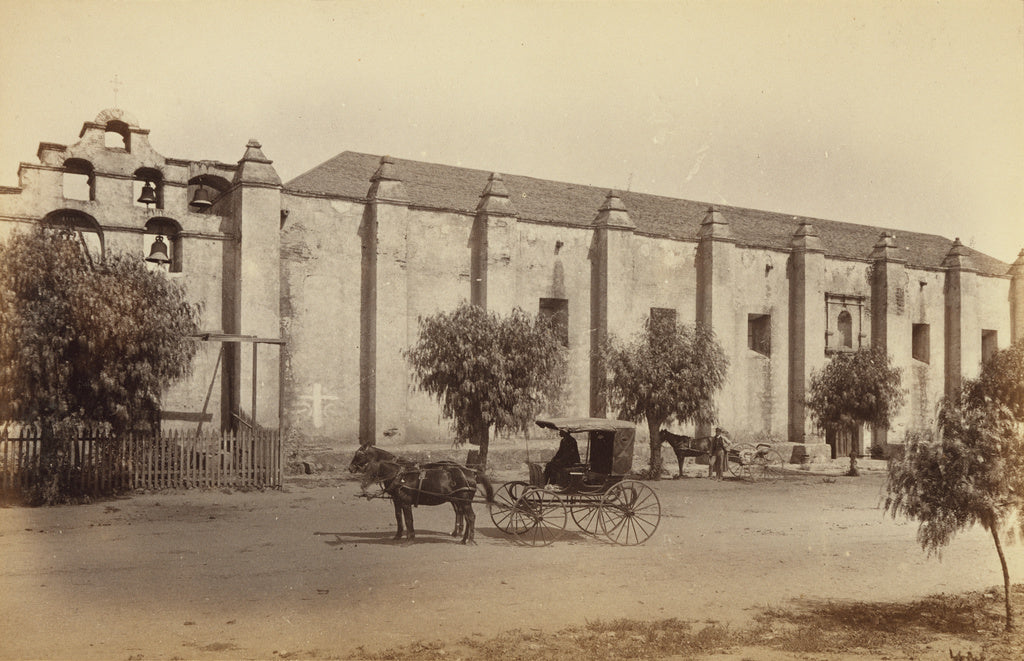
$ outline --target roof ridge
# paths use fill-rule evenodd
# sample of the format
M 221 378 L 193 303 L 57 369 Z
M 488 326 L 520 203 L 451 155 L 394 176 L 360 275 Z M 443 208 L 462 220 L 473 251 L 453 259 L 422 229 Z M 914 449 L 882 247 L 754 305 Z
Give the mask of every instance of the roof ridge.
M 398 175 L 407 186 L 410 202 L 417 207 L 474 213 L 491 173 L 500 172 L 522 219 L 540 222 L 557 222 L 580 227 L 592 225 L 594 214 L 606 196 L 609 187 L 510 173 L 505 170 L 485 169 L 392 156 Z M 844 220 L 838 220 L 758 208 L 716 203 L 714 207 L 725 215 L 726 220 L 741 226 L 736 238 L 744 243 L 785 250 L 798 224 L 806 220 L 825 233 L 826 254 L 841 258 L 867 259 L 880 233 L 891 232 L 896 235 L 897 245 L 906 250 L 910 265 L 937 268 L 953 240 L 941 235 Z M 641 233 L 680 239 L 695 239 L 700 219 L 711 203 L 703 201 L 640 191 L 620 191 L 619 195 Z M 283 187 L 298 193 L 313 193 L 358 200 L 366 198 L 372 175 L 379 165 L 381 155 L 347 149 L 288 181 Z M 968 248 L 978 270 L 993 275 L 1005 274 L 1010 265 L 973 248 Z M 594 208 L 585 208 L 591 200 Z

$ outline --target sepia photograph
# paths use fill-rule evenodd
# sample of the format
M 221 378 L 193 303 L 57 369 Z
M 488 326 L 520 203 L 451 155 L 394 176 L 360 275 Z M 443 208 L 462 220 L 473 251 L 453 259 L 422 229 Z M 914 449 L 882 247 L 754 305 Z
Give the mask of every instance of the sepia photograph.
M 149 0 L 0 0 L 0 660 L 411 660 L 992 661 L 1024 658 L 1024 3 L 1019 0 L 674 0 Z

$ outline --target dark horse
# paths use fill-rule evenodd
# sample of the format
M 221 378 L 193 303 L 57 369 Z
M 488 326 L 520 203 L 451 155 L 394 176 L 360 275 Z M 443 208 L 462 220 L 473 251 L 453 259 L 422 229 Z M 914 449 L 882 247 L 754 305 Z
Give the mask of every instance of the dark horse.
M 462 540 L 463 545 L 473 540 L 475 531 L 475 515 L 472 506 L 478 483 L 483 486 L 488 504 L 494 503 L 494 493 L 492 485 L 484 473 L 450 462 L 444 462 L 416 466 L 389 460 L 375 460 L 368 463 L 365 467 L 361 484 L 363 491 L 374 482 L 380 482 L 385 492 L 393 499 L 397 527 L 396 540 L 402 539 L 403 530 L 403 515 L 408 542 L 415 539 L 412 511 L 413 506 L 424 505 L 439 505 L 449 502 L 455 507 L 457 516 L 461 514 L 465 521 L 465 530 Z
M 362 473 L 372 461 L 390 461 L 398 463 L 410 469 L 417 467 L 417 463 L 411 460 L 399 457 L 374 445 L 365 444 L 360 446 L 354 454 L 349 466 L 349 472 L 354 473 Z M 455 515 L 455 526 L 451 534 L 454 537 L 462 535 L 464 530 L 464 520 L 462 511 L 453 501 L 452 505 Z M 421 465 L 425 467 L 435 467 L 445 465 L 458 465 L 453 462 L 435 462 Z
M 672 448 L 677 459 L 679 472 L 677 476 L 682 477 L 682 468 L 686 457 L 710 456 L 711 446 L 711 437 L 695 438 L 683 435 L 673 433 L 663 428 L 660 432 L 660 438 L 662 443 L 668 443 Z

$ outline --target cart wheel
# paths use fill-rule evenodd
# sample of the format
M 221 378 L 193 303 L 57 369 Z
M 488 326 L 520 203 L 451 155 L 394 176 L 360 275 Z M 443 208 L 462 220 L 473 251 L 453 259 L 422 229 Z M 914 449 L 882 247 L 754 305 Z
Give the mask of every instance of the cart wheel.
M 490 509 L 490 515 L 493 523 L 503 532 L 516 535 L 521 534 L 532 526 L 532 521 L 525 520 L 522 512 L 517 506 L 518 501 L 529 486 L 525 481 L 512 481 L 504 484 L 495 491 L 494 502 Z
M 769 448 L 759 448 L 754 454 L 750 468 L 750 472 L 753 479 L 758 480 L 775 480 L 782 476 L 784 463 L 781 454 L 776 450 Z
M 599 507 L 599 515 L 602 531 L 612 541 L 621 545 L 638 545 L 650 538 L 656 530 L 660 520 L 660 503 L 654 491 L 646 485 L 638 481 L 627 480 L 615 484 L 609 488 Z
M 756 449 L 752 444 L 745 443 L 732 447 L 727 454 L 728 460 L 727 462 L 730 473 L 735 477 L 742 479 L 750 477 L 751 466 Z
M 567 510 L 562 498 L 556 493 L 535 487 L 528 487 L 516 503 L 517 513 L 526 528 L 516 536 L 515 540 L 534 546 L 547 546 L 554 542 L 565 529 L 568 517 Z
M 582 531 L 588 534 L 595 535 L 601 531 L 601 523 L 599 514 L 600 508 L 600 504 L 592 501 L 586 502 L 575 502 L 570 504 L 570 512 L 573 520 Z

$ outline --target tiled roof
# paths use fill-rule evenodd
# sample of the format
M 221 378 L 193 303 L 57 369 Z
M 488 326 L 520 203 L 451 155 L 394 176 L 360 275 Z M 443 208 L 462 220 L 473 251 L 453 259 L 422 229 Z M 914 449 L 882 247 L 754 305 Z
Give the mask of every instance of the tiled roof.
M 893 232 L 901 252 L 911 267 L 938 268 L 953 244 L 952 240 L 941 236 L 735 207 L 715 204 L 716 208 L 728 223 L 733 236 L 740 244 L 786 250 L 801 221 L 809 220 L 817 230 L 827 255 L 842 258 L 867 259 L 883 231 Z M 607 189 L 502 173 L 512 203 L 522 220 L 590 227 L 607 194 Z M 393 158 L 397 174 L 404 184 L 412 206 L 473 214 L 490 175 L 488 171 Z M 635 192 L 623 192 L 620 196 L 639 232 L 693 241 L 697 240 L 700 226 L 710 204 Z M 359 200 L 365 199 L 373 175 L 380 163 L 380 156 L 353 152 L 344 152 L 286 183 L 285 190 Z M 1010 265 L 967 247 L 966 265 L 988 275 L 1005 275 Z

